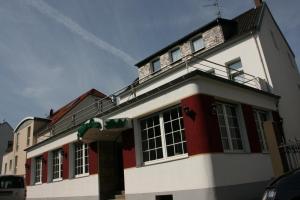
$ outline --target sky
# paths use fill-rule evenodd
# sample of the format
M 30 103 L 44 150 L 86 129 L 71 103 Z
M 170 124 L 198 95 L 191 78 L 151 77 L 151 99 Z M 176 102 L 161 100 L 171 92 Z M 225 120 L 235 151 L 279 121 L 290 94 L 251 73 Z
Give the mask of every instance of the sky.
M 137 69 L 134 64 L 192 31 L 216 18 L 216 11 L 214 7 L 205 6 L 212 4 L 213 0 L 109 0 L 0 0 L 0 121 L 6 120 L 14 127 L 26 116 L 47 117 L 50 109 L 56 110 L 89 89 L 94 88 L 106 94 L 110 94 L 130 84 L 137 76 Z M 266 0 L 273 15 L 295 54 L 297 63 L 300 63 L 300 0 Z M 253 0 L 220 0 L 222 17 L 230 19 L 247 10 L 254 7 Z

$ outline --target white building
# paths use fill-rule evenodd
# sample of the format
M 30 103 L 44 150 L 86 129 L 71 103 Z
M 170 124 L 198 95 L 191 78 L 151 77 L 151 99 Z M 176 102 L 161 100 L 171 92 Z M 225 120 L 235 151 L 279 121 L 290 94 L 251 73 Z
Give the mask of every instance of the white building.
M 299 88 L 300 80 L 293 54 L 273 18 L 266 4 L 256 0 L 256 7 L 232 19 L 217 19 L 198 29 L 138 63 L 139 80 L 117 94 L 93 102 L 87 107 L 72 110 L 72 114 L 51 127 L 40 136 L 48 135 L 47 139 L 42 141 L 27 149 L 27 185 L 29 199 L 108 199 L 119 192 L 119 196 L 128 199 L 160 200 L 203 199 L 215 200 L 226 199 L 253 199 L 259 197 L 266 184 L 273 176 L 272 165 L 264 134 L 263 121 L 272 120 L 280 127 L 283 119 L 283 129 L 286 137 L 293 137 L 297 135 L 297 125 L 295 121 L 300 112 L 300 92 Z M 78 143 L 78 135 L 82 141 Z

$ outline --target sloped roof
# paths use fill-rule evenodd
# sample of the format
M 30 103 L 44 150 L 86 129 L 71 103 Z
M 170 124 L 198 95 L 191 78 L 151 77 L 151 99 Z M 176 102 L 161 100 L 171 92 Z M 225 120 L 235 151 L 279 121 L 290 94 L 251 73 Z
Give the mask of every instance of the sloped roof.
M 263 3 L 263 5 L 257 8 L 253 8 L 230 20 L 221 18 L 218 18 L 199 28 L 195 30 L 169 45 L 155 53 L 149 56 L 136 64 L 134 64 L 138 67 L 139 67 L 148 62 L 172 48 L 178 45 L 192 37 L 204 31 L 209 29 L 212 26 L 219 24 L 231 22 L 236 24 L 236 27 L 232 27 L 237 29 L 233 35 L 229 38 L 240 36 L 252 30 L 256 29 L 259 25 L 260 16 L 262 12 L 265 5 L 265 3 Z
M 94 89 L 92 89 L 81 95 L 67 104 L 56 111 L 51 115 L 53 116 L 49 116 L 50 121 L 51 119 L 50 125 L 54 124 L 57 122 L 64 116 L 81 102 L 87 97 L 91 95 L 94 96 L 102 98 L 106 97 L 107 96 L 97 90 L 93 88 Z

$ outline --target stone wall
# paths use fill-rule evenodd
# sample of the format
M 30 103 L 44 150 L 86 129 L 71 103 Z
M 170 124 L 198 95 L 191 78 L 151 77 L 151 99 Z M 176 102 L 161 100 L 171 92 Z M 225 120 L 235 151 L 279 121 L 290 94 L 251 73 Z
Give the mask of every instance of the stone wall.
M 205 51 L 218 45 L 222 43 L 225 41 L 222 29 L 223 28 L 219 25 L 216 26 L 202 33 L 202 35 L 204 43 L 205 48 L 201 51 Z M 190 39 L 187 40 L 187 41 L 182 44 L 179 45 L 180 47 L 182 57 L 184 57 L 183 60 L 186 60 L 190 58 L 188 55 L 191 55 L 193 51 L 192 48 Z M 143 79 L 143 81 L 147 79 L 147 75 L 150 79 L 152 71 L 151 67 L 151 63 L 148 63 L 138 69 L 139 71 L 139 80 Z M 171 60 L 169 52 L 166 52 L 160 56 L 160 61 L 162 72 L 164 69 L 166 70 L 169 68 L 165 68 L 170 65 L 171 64 Z

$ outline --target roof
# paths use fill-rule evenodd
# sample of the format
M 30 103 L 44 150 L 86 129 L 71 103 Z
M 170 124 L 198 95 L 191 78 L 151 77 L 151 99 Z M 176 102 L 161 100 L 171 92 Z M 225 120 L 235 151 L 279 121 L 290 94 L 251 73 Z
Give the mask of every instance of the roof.
M 51 121 L 50 125 L 52 125 L 56 123 L 58 121 L 70 111 L 87 97 L 91 95 L 94 96 L 102 98 L 106 97 L 107 96 L 95 89 L 92 89 L 81 95 L 67 104 L 56 111 L 51 115 L 53 116 L 49 116 L 49 118 Z
M 260 16 L 262 12 L 265 5 L 265 3 L 263 3 L 263 5 L 257 8 L 253 8 L 230 20 L 222 18 L 218 18 L 199 28 L 186 35 L 178 40 L 174 42 L 162 49 L 146 58 L 136 64 L 134 64 L 138 67 L 140 67 L 153 59 L 158 56 L 166 52 L 170 49 L 182 43 L 192 37 L 204 31 L 209 29 L 209 28 L 218 24 L 228 24 L 228 22 L 235 25 L 235 27 L 230 27 L 234 29 L 236 28 L 236 31 L 232 32 L 233 34 L 230 38 L 243 35 L 255 29 L 259 26 Z

